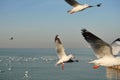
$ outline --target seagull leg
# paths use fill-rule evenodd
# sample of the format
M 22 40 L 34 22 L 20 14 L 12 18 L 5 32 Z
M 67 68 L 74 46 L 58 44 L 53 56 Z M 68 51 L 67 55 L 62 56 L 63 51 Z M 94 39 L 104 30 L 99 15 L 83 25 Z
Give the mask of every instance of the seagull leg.
M 97 69 L 101 66 L 98 65 L 95 65 L 94 64 L 93 69 Z
M 64 70 L 64 63 L 61 64 L 62 70 Z

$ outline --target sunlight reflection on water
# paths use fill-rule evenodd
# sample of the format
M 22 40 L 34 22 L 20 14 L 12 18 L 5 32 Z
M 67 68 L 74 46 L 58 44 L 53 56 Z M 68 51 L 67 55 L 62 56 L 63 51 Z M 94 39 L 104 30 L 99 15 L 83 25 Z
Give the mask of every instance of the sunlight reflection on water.
M 94 56 L 92 52 L 88 50 L 84 51 L 76 50 L 71 50 L 71 52 L 76 53 L 75 55 L 78 60 L 81 60 L 77 63 L 67 64 L 66 62 L 65 66 L 65 70 L 63 71 L 61 70 L 61 66 L 55 67 L 55 64 L 58 59 L 57 54 L 53 52 L 50 50 L 51 51 L 45 49 L 45 52 L 42 48 L 42 52 L 38 50 L 40 52 L 36 52 L 41 54 L 40 55 L 35 56 L 34 51 L 28 51 L 28 53 L 27 53 L 23 51 L 22 53 L 15 51 L 14 55 L 9 55 L 13 53 L 14 52 L 10 53 L 8 52 L 12 51 L 7 50 L 8 53 L 6 55 L 1 55 L 0 58 L 0 80 L 49 80 L 47 79 L 54 80 L 89 80 L 120 80 L 120 72 L 110 68 L 100 67 L 99 69 L 95 70 L 92 68 L 93 64 L 88 64 L 88 60 L 89 61 L 92 59 L 94 59 Z M 29 52 L 34 52 L 33 53 L 33 54 L 31 53 L 29 56 Z M 83 53 L 81 54 L 77 53 L 80 52 L 79 51 Z M 18 56 L 21 54 L 23 56 Z M 50 53 L 49 53 L 50 51 L 52 52 Z M 41 53 L 45 53 L 45 54 L 43 54 Z M 76 51 L 78 52 L 75 52 Z

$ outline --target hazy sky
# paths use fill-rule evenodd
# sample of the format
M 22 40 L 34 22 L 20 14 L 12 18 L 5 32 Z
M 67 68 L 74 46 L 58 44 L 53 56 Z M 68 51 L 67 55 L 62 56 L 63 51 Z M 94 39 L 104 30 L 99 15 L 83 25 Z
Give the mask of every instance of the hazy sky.
M 90 31 L 92 32 L 107 42 L 110 43 L 117 38 L 120 37 L 120 0 L 77 0 L 78 2 L 85 3 L 93 5 L 95 5 L 102 2 L 102 6 L 99 8 L 96 7 L 87 9 L 81 12 L 73 14 L 72 15 L 67 13 L 68 10 L 72 8 L 71 6 L 67 4 L 64 0 L 0 0 L 0 48 L 54 48 L 55 46 L 54 42 L 54 38 L 56 34 L 60 35 L 62 41 L 64 45 L 64 47 L 69 48 L 79 48 L 84 47 L 88 45 L 86 41 L 84 39 L 81 34 L 81 29 L 85 28 Z M 10 36 L 14 36 L 14 40 L 9 40 Z

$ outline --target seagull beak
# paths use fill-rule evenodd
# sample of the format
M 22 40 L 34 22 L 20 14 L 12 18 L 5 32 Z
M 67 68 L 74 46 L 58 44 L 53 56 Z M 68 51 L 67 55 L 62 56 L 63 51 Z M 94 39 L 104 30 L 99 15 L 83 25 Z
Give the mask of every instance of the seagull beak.
M 94 64 L 93 69 L 97 69 L 101 66 L 98 65 L 95 65 Z

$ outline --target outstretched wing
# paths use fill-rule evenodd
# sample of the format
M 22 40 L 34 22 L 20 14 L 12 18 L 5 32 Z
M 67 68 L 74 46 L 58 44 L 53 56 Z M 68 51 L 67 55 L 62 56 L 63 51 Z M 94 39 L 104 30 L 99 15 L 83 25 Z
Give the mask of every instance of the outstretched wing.
M 118 38 L 111 43 L 113 55 L 118 55 L 120 51 L 120 38 Z
M 90 32 L 89 33 L 86 29 L 82 29 L 82 34 L 85 39 L 90 45 L 94 51 L 96 56 L 98 57 L 96 58 L 101 58 L 105 56 L 113 56 L 112 51 L 112 50 L 111 46 L 107 43 L 105 42 L 101 39 L 95 35 Z
M 78 6 L 79 5 L 81 4 L 79 3 L 75 0 L 65 0 L 68 4 L 74 7 Z
M 66 56 L 64 48 L 61 41 L 58 34 L 57 36 L 56 34 L 55 39 L 56 48 L 58 55 L 59 59 L 63 58 L 62 57 Z

